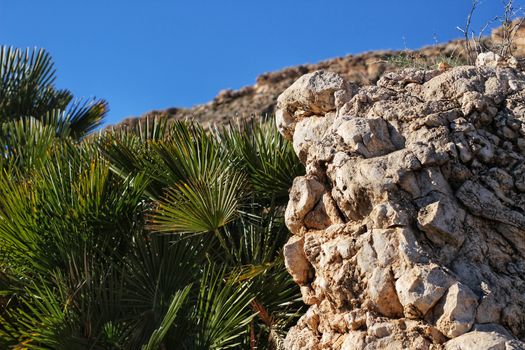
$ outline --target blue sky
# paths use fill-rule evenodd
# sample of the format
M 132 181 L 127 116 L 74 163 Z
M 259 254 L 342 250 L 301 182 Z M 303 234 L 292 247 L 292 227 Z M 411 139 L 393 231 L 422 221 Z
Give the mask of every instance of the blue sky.
M 262 1 L 240 0 L 207 1 L 157 0 L 0 0 L 0 43 L 20 47 L 44 47 L 53 55 L 58 71 L 58 87 L 71 89 L 77 97 L 101 97 L 107 99 L 111 109 L 108 122 L 113 123 L 132 115 L 136 116 L 153 109 L 188 106 L 209 101 L 223 88 L 235 89 L 254 83 L 256 76 L 264 72 L 304 63 L 312 63 L 328 58 L 377 49 L 402 49 L 406 43 L 408 49 L 433 44 L 435 40 L 445 41 L 461 36 L 456 26 L 463 26 L 472 0 L 379 0 L 375 1 L 361 0 L 268 0 Z M 473 29 L 478 30 L 495 15 L 502 13 L 502 0 L 482 0 L 474 19 Z

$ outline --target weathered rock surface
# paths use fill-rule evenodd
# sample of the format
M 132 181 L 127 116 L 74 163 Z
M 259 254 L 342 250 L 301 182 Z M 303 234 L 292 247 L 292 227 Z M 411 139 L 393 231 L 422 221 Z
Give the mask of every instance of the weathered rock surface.
M 301 288 L 308 311 L 289 332 L 285 342 L 287 349 L 465 349 L 525 349 L 525 178 L 525 73 L 513 67 L 511 61 L 495 61 L 496 56 L 484 55 L 477 61 L 479 66 L 462 66 L 445 70 L 406 70 L 386 74 L 371 86 L 357 87 L 336 74 L 324 71 L 310 73 L 302 77 L 278 98 L 277 124 L 283 135 L 293 141 L 295 152 L 306 165 L 307 173 L 294 181 L 285 218 L 293 237 L 284 249 L 287 268 Z

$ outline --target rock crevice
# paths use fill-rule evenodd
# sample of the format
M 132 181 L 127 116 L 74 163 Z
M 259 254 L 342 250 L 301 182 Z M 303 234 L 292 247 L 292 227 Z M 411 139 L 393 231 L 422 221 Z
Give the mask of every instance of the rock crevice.
M 463 66 L 445 70 L 405 70 L 386 74 L 373 86 L 359 87 L 328 71 L 318 71 L 304 75 L 280 95 L 277 102 L 276 123 L 282 134 L 292 141 L 297 155 L 306 164 L 307 174 L 294 180 L 285 217 L 287 225 L 293 235 L 284 250 L 287 268 L 301 289 L 308 311 L 288 333 L 285 344 L 288 349 L 525 349 L 525 195 L 525 73 L 513 66 L 486 54 L 477 61 L 477 66 Z

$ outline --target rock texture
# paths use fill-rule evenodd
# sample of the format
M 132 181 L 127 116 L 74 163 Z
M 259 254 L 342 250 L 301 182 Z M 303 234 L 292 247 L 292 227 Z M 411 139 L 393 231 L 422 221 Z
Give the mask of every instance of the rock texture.
M 285 215 L 287 225 L 293 235 L 284 249 L 287 268 L 301 289 L 308 311 L 289 332 L 285 341 L 287 349 L 464 349 L 525 349 L 525 268 L 525 72 L 512 67 L 514 61 L 486 55 L 477 60 L 478 65 L 436 70 L 409 69 L 385 74 L 373 85 L 361 87 L 338 74 L 324 70 L 305 74 L 281 94 L 277 101 L 276 122 L 282 134 L 293 142 L 296 153 L 306 165 L 307 173 L 294 181 Z

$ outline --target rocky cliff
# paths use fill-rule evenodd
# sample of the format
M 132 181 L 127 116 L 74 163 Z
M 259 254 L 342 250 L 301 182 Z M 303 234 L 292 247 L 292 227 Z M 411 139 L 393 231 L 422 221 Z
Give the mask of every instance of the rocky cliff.
M 308 311 L 289 332 L 286 339 L 286 349 L 449 349 L 525 349 L 525 268 L 525 74 L 513 60 L 504 60 L 490 53 L 478 57 L 477 65 L 437 70 L 409 69 L 385 74 L 376 84 L 362 87 L 333 72 L 318 71 L 304 75 L 278 97 L 276 119 L 281 133 L 293 142 L 294 148 L 308 172 L 294 181 L 286 211 L 286 223 L 293 235 L 284 248 L 287 269 L 301 288 Z

